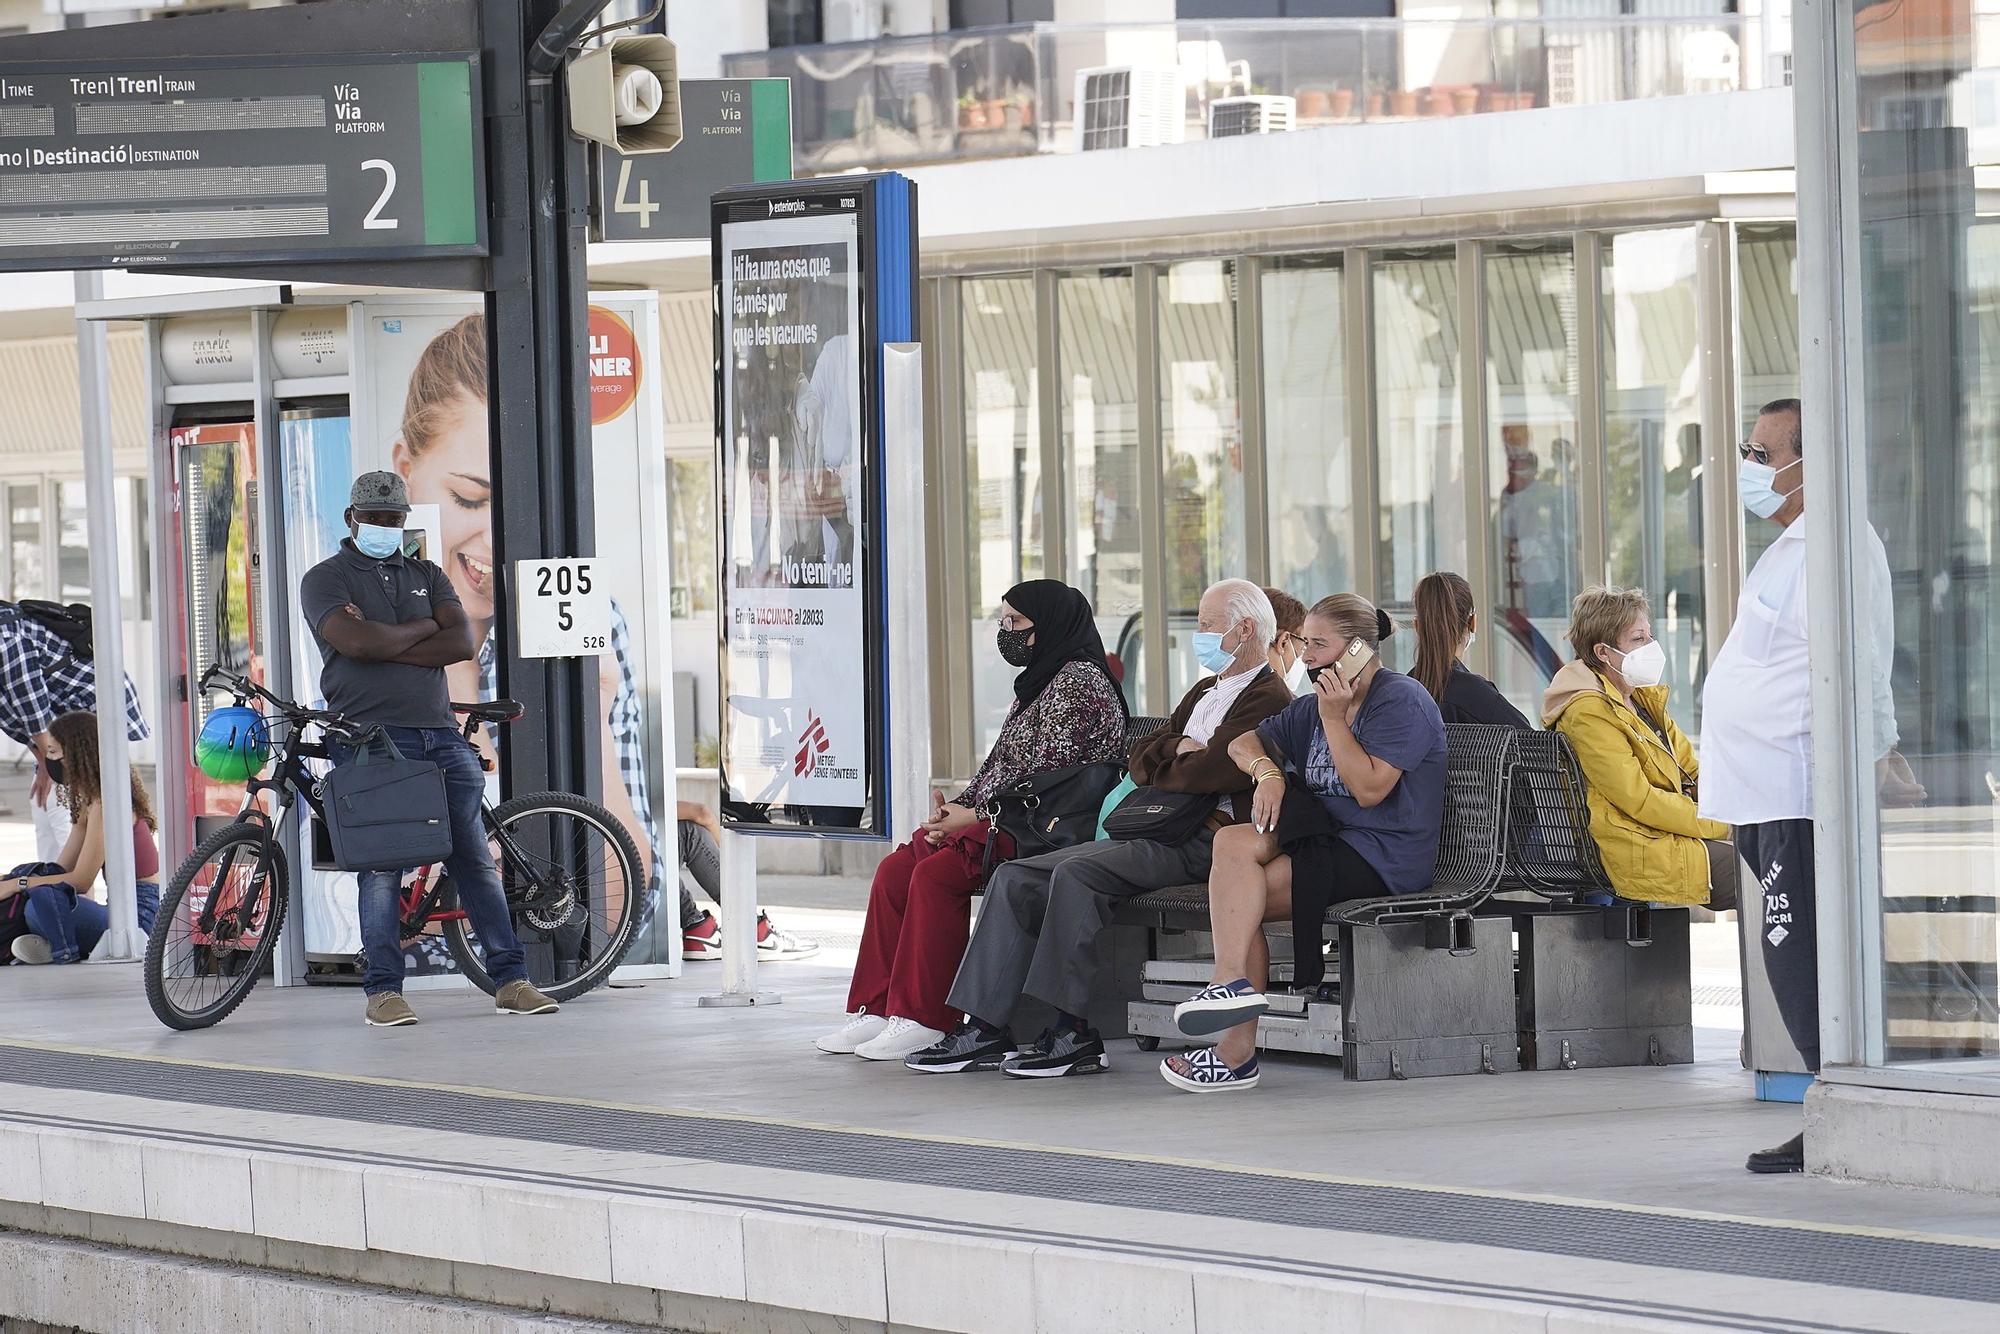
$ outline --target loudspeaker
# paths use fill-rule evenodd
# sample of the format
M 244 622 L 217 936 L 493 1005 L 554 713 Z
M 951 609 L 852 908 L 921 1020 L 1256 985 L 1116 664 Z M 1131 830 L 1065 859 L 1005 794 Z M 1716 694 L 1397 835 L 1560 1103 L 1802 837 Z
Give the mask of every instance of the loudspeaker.
M 605 45 L 572 55 L 566 71 L 572 133 L 626 154 L 668 152 L 683 138 L 675 45 L 668 37 L 650 34 L 615 38 Z

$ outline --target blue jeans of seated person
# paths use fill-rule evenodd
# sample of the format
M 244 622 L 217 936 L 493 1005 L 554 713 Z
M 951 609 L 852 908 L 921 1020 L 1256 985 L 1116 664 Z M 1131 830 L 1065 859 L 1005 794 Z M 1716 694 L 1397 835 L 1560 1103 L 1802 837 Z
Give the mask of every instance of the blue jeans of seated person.
M 404 758 L 434 762 L 444 773 L 454 849 L 443 865 L 482 948 L 486 970 L 498 987 L 526 977 L 523 951 L 514 933 L 501 880 L 492 860 L 481 815 L 486 780 L 475 749 L 453 728 L 412 728 L 391 726 L 384 729 Z M 401 937 L 401 884 L 406 872 L 374 871 L 358 873 L 358 914 L 365 955 L 364 991 L 370 995 L 401 991 L 404 977 L 404 956 Z
M 24 920 L 29 933 L 42 937 L 49 945 L 54 963 L 75 963 L 90 953 L 108 928 L 108 909 L 67 884 L 37 887 L 28 893 Z M 138 925 L 141 933 L 150 933 L 158 905 L 158 887 L 149 881 L 135 885 Z M 7 878 L 61 874 L 66 870 L 55 862 L 19 866 L 7 873 Z

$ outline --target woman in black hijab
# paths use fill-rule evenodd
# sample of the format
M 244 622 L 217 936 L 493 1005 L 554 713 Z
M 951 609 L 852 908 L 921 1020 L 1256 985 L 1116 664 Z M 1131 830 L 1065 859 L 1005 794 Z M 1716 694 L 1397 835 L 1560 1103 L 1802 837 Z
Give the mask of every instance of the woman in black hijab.
M 880 864 L 875 876 L 849 1000 L 850 1022 L 817 1042 L 822 1051 L 893 1062 L 933 1044 L 958 1025 L 945 1000 L 970 936 L 970 900 L 990 870 L 986 844 L 995 840 L 991 865 L 1011 857 L 1011 841 L 978 813 L 995 794 L 1031 776 L 1089 763 L 1124 762 L 1127 710 L 1110 671 L 1088 598 L 1059 580 L 1035 580 L 1014 586 L 1001 603 L 995 644 L 1002 659 L 1021 670 L 1015 681 L 1016 700 L 986 761 L 962 794 L 951 802 L 934 793 L 934 818 Z

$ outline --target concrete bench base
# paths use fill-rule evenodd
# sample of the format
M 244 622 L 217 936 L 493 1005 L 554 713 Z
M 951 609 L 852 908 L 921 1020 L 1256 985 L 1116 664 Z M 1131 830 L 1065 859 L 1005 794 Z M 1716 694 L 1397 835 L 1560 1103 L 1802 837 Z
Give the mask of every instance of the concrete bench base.
M 1693 1061 L 1690 920 L 1688 909 L 1622 904 L 1602 910 L 1513 914 L 1519 952 L 1519 1038 L 1522 1067 L 1540 1070 L 1683 1064 Z
M 1469 952 L 1429 947 L 1426 922 L 1367 927 L 1342 926 L 1339 937 L 1343 1029 L 1342 1076 L 1357 1081 L 1513 1071 L 1520 1068 L 1515 1027 L 1514 967 L 1509 925 L 1503 918 L 1471 921 Z

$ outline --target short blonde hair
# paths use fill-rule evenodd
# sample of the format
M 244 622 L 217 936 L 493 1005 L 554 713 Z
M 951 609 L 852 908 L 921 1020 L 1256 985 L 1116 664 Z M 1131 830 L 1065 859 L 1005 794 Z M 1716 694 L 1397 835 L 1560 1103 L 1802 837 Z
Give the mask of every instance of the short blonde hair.
M 1568 638 L 1578 660 L 1596 665 L 1594 649 L 1599 643 L 1616 647 L 1625 630 L 1638 618 L 1649 615 L 1649 602 L 1643 589 L 1594 586 L 1583 591 L 1574 599 Z

